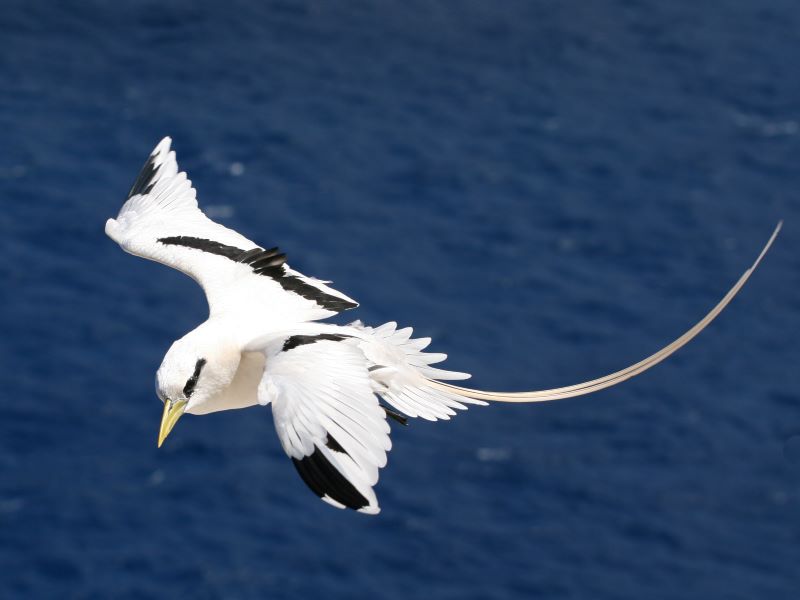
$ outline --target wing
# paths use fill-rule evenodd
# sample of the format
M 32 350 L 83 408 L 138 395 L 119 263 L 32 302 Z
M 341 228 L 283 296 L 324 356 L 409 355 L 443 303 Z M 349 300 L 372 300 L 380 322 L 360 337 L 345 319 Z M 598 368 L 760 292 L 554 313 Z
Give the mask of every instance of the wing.
M 367 360 L 374 391 L 386 402 L 409 417 L 418 417 L 428 420 L 447 420 L 455 414 L 455 409 L 466 410 L 465 404 L 486 405 L 484 401 L 441 389 L 431 389 L 429 380 L 461 380 L 469 378 L 470 374 L 434 368 L 430 365 L 446 360 L 447 355 L 442 353 L 428 353 L 423 351 L 431 342 L 430 338 L 411 339 L 412 328 L 397 329 L 395 322 L 386 323 L 374 329 L 356 322 L 349 326 L 359 331 L 362 339 L 357 343 Z
M 176 268 L 196 280 L 205 291 L 212 315 L 227 311 L 266 313 L 265 306 L 276 319 L 303 321 L 320 319 L 357 306 L 356 302 L 318 280 L 307 277 L 289 268 L 285 255 L 276 248 L 264 249 L 238 233 L 210 220 L 198 207 L 195 190 L 184 172 L 179 173 L 174 151 L 170 150 L 171 139 L 166 137 L 153 150 L 132 187 L 118 217 L 107 221 L 105 232 L 127 252 Z
M 335 334 L 285 336 L 271 343 L 263 350 L 267 356 L 266 368 L 258 390 L 259 403 L 272 404 L 275 426 L 282 446 L 291 459 L 303 480 L 324 501 L 339 508 L 350 508 L 369 514 L 377 514 L 380 509 L 372 487 L 378 482 L 378 470 L 385 465 L 391 445 L 386 414 L 373 393 L 364 356 L 351 337 Z

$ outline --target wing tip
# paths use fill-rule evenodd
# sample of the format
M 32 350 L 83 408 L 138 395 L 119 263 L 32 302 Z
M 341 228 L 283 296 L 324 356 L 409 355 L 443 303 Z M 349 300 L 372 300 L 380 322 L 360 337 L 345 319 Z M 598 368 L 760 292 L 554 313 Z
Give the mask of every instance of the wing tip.
M 161 154 L 165 154 L 170 151 L 172 140 L 171 136 L 164 136 L 159 142 L 149 156 L 156 156 Z
M 290 457 L 298 473 L 309 488 L 321 499 L 327 503 L 338 508 L 349 508 L 365 514 L 377 514 L 380 510 L 372 487 L 360 485 L 349 477 L 335 464 L 326 448 L 315 445 L 313 453 L 300 458 Z
M 381 512 L 380 506 L 376 504 L 370 504 L 368 506 L 356 509 L 356 512 L 363 514 L 372 516 L 377 515 Z M 343 510 L 347 510 L 349 507 L 339 502 L 327 494 L 321 497 L 322 501 L 335 508 Z
M 119 225 L 117 221 L 113 218 L 109 218 L 106 222 L 104 231 L 108 237 L 117 242 L 117 238 L 115 235 L 118 229 Z

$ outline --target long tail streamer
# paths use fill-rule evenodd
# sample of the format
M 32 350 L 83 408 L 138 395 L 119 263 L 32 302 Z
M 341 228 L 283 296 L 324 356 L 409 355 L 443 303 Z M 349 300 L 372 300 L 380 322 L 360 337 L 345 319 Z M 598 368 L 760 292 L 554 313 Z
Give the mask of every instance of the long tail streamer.
M 700 321 L 673 342 L 641 361 L 611 374 L 589 381 L 569 386 L 544 390 L 509 393 L 476 390 L 452 385 L 428 379 L 428 384 L 432 387 L 446 392 L 478 400 L 519 403 L 540 402 L 567 398 L 589 394 L 618 384 L 646 371 L 671 355 L 689 342 L 711 323 L 725 308 L 741 289 L 755 270 L 772 245 L 782 227 L 782 220 L 777 226 L 758 257 L 750 268 L 746 270 L 736 283 L 715 307 Z

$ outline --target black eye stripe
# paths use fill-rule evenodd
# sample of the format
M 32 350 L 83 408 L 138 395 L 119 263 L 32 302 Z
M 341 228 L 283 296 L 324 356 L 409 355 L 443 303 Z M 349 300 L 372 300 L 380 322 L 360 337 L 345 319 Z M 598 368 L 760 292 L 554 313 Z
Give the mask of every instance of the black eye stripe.
M 183 390 L 183 393 L 186 398 L 189 398 L 192 394 L 198 381 L 201 371 L 206 362 L 205 358 L 200 358 L 196 363 L 194 372 L 187 382 Z

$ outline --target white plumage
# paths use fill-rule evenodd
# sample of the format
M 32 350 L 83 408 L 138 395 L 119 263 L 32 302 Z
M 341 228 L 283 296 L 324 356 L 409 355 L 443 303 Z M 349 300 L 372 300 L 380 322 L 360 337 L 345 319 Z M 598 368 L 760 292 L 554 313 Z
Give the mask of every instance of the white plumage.
M 323 282 L 292 270 L 278 248 L 264 249 L 238 233 L 208 219 L 197 206 L 196 193 L 185 173 L 179 173 L 170 138 L 164 138 L 149 156 L 117 218 L 108 220 L 105 232 L 127 252 L 174 267 L 193 278 L 204 288 L 209 304 L 209 319 L 172 345 L 157 373 L 157 392 L 164 404 L 159 446 L 183 413 L 200 414 L 259 405 L 271 405 L 279 441 L 307 485 L 329 504 L 370 514 L 380 512 L 374 488 L 391 446 L 388 417 L 404 423 L 407 416 L 431 420 L 448 419 L 459 410 L 488 401 L 531 402 L 579 396 L 608 387 L 649 369 L 692 339 L 716 317 L 742 287 L 778 234 L 780 223 L 754 264 L 711 312 L 676 341 L 631 367 L 592 381 L 558 389 L 516 393 L 483 392 L 441 382 L 466 378 L 470 375 L 432 367 L 447 355 L 424 352 L 430 338 L 412 339 L 412 328 L 398 329 L 393 321 L 373 329 L 358 322 L 340 326 L 313 322 L 358 306 L 355 301 Z

